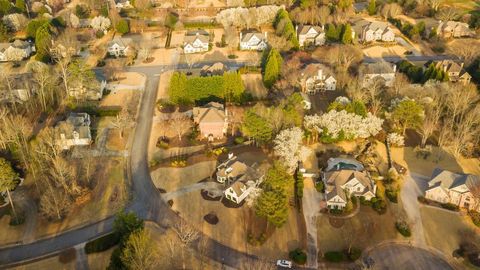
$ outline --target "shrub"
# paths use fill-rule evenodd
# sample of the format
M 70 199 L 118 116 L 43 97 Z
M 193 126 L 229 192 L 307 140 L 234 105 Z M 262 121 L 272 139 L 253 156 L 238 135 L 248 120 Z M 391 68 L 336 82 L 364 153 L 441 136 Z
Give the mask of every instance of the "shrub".
M 239 57 L 237 55 L 233 54 L 229 54 L 228 57 L 228 59 L 236 59 Z
M 480 213 L 476 211 L 472 210 L 468 212 L 469 215 L 472 220 L 472 221 L 476 226 L 480 227 Z
M 348 254 L 347 255 L 349 260 L 354 261 L 355 261 L 361 257 L 362 251 L 360 249 L 353 247 L 350 250 L 350 252 L 347 251 Z
M 66 250 L 65 250 L 60 253 L 59 256 L 58 260 L 63 264 L 65 264 L 71 262 L 76 259 L 76 252 L 75 248 L 71 248 Z
M 316 181 L 315 187 L 318 192 L 322 192 L 323 194 L 324 190 L 324 185 L 323 181 L 318 181 L 317 183 Z
M 298 248 L 290 252 L 289 255 L 290 259 L 291 259 L 296 263 L 302 265 L 306 263 L 307 259 L 307 255 L 302 249 Z
M 345 256 L 343 252 L 337 251 L 328 251 L 330 252 L 326 252 L 324 256 L 325 259 L 330 262 L 337 262 L 335 263 L 341 262 L 345 260 Z
M 169 143 L 168 139 L 164 137 L 159 137 L 161 138 L 158 138 L 156 145 L 157 148 L 166 149 L 170 148 L 169 147 Z
M 442 208 L 453 211 L 459 211 L 459 207 L 457 205 L 449 203 L 444 203 L 440 204 Z
M 386 196 L 389 200 L 390 201 L 394 203 L 397 203 L 398 201 L 398 192 L 395 190 L 391 189 L 387 189 L 386 192 Z
M 427 200 L 424 196 L 418 196 L 417 199 L 420 203 L 425 204 L 429 205 L 427 204 L 429 204 L 428 198 Z
M 236 137 L 235 136 L 234 143 L 237 144 L 243 144 L 245 142 L 245 138 L 240 136 Z
M 10 213 L 11 218 L 10 219 L 9 225 L 12 226 L 16 226 L 24 224 L 25 220 L 26 220 L 25 215 L 24 213 L 17 213 L 17 217 L 15 218 L 13 214 L 14 213 Z
M 385 201 L 381 199 L 373 200 L 375 198 L 372 198 L 372 207 L 377 213 L 381 215 L 386 213 L 386 203 Z
M 184 159 L 179 158 L 179 159 L 174 160 L 171 162 L 171 166 L 174 167 L 186 167 L 187 165 L 187 161 Z
M 395 224 L 395 226 L 397 230 L 402 236 L 406 237 L 410 237 L 411 235 L 411 231 L 408 224 L 404 221 L 397 221 Z
M 88 254 L 106 251 L 107 250 L 113 247 L 119 243 L 121 239 L 120 235 L 116 233 L 111 233 L 96 239 L 89 242 L 85 245 L 85 252 Z

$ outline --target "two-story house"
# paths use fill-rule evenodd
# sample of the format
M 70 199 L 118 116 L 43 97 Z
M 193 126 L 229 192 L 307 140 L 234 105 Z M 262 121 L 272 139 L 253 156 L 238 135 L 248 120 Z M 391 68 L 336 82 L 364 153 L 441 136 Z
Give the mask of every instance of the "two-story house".
M 237 204 L 242 203 L 246 197 L 250 194 L 251 190 L 258 186 L 263 181 L 263 177 L 257 170 L 243 162 L 237 160 L 237 157 L 230 153 L 228 159 L 217 167 L 216 177 L 219 183 L 225 184 L 224 194 L 225 198 Z
M 19 40 L 18 39 L 11 43 L 0 43 L 0 62 L 16 61 L 20 61 L 27 58 L 34 52 L 35 52 L 35 48 L 30 42 Z
M 474 36 L 475 32 L 468 27 L 470 26 L 466 23 L 454 21 L 440 21 L 438 25 L 436 30 L 438 35 L 445 38 L 453 38 L 470 37 Z
M 198 30 L 194 31 L 188 31 L 185 36 L 184 38 L 183 49 L 185 54 L 198 53 L 203 52 L 207 52 L 209 49 L 209 33 L 203 30 Z
M 328 91 L 332 91 L 336 90 L 336 84 L 337 82 L 332 73 L 328 68 L 323 65 L 319 64 L 310 64 L 303 70 L 302 77 L 302 91 L 306 93 L 311 95 L 315 94 L 319 92 Z
M 363 87 L 368 87 L 372 85 L 376 81 L 380 81 L 386 86 L 391 87 L 394 83 L 396 72 L 396 64 L 391 64 L 387 62 L 376 62 L 374 63 L 367 63 L 362 65 L 359 72 Z
M 8 103 L 12 104 L 13 103 L 23 103 L 29 100 L 35 93 L 37 88 L 37 84 L 32 80 L 32 73 L 22 73 L 20 74 L 16 74 L 11 76 L 9 80 L 9 87 L 2 89 L 0 87 L 0 104 Z
M 128 38 L 116 37 L 107 43 L 107 51 L 109 55 L 117 57 L 124 56 L 126 56 L 132 48 L 131 47 L 132 40 Z
M 471 76 L 464 68 L 464 64 L 463 62 L 459 63 L 452 60 L 444 60 L 440 61 L 434 62 L 436 68 L 444 71 L 448 76 L 450 82 L 458 82 L 463 84 L 467 84 L 470 83 L 472 77 Z
M 106 88 L 107 84 L 106 78 L 100 72 L 96 72 L 93 77 L 91 81 L 85 82 L 75 81 L 77 82 L 71 82 L 68 89 L 68 95 L 76 99 L 93 100 L 99 100 L 103 97 L 103 93 Z
M 202 107 L 193 107 L 193 114 L 194 122 L 198 125 L 201 135 L 211 141 L 214 139 L 222 139 L 225 135 L 227 131 L 228 127 L 228 122 L 227 111 L 222 104 L 215 102 L 211 102 Z
M 347 158 L 330 158 L 328 161 L 328 165 L 322 174 L 322 181 L 324 182 L 325 190 L 325 197 L 327 206 L 331 209 L 342 209 L 347 205 L 348 201 L 351 196 L 362 197 L 368 201 L 375 197 L 376 191 L 376 185 L 361 163 L 353 159 Z
M 359 41 L 365 43 L 376 41 L 389 42 L 393 42 L 395 39 L 395 35 L 392 29 L 387 22 L 382 22 L 376 21 L 372 22 L 366 21 L 362 21 L 354 26 L 355 32 L 359 34 Z
M 92 140 L 90 128 L 91 121 L 90 120 L 90 115 L 86 113 L 70 113 L 67 119 L 58 123 L 56 127 L 57 143 L 62 149 L 67 150 L 74 146 L 87 146 L 91 144 Z
M 296 30 L 300 46 L 301 47 L 312 46 L 320 46 L 325 44 L 326 39 L 325 35 L 324 26 L 303 25 L 299 27 L 297 26 L 296 25 Z
M 267 48 L 268 44 L 267 41 L 267 31 L 263 34 L 259 32 L 250 32 L 244 33 L 240 32 L 240 42 L 239 46 L 240 50 L 254 50 L 261 51 Z
M 466 209 L 480 211 L 480 177 L 475 175 L 458 173 L 436 168 L 433 173 L 431 179 L 428 183 L 428 187 L 425 193 L 425 198 L 442 203 L 450 203 Z

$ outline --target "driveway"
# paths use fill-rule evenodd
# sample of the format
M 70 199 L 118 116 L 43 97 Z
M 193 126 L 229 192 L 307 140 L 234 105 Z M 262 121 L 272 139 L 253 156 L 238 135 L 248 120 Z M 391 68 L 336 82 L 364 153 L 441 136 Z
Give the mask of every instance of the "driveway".
M 421 218 L 420 207 L 418 200 L 417 201 L 418 196 L 423 196 L 425 191 L 427 179 L 425 177 L 418 175 L 409 173 L 404 176 L 404 184 L 401 190 L 401 200 L 409 220 L 411 224 L 413 240 L 415 244 L 421 247 L 426 247 L 425 235 L 423 225 Z
M 323 195 L 315 189 L 314 182 L 313 178 L 306 178 L 304 181 L 304 191 L 302 200 L 303 212 L 305 218 L 307 231 L 307 250 L 308 256 L 307 267 L 318 269 L 318 263 L 317 258 L 318 254 L 317 231 L 317 217 L 321 209 L 320 205 L 323 199 Z
M 401 45 L 407 49 L 407 50 L 412 52 L 412 55 L 417 56 L 421 56 L 422 54 L 411 44 L 402 37 L 395 37 L 395 40 Z
M 438 256 L 429 250 L 402 244 L 395 244 L 386 244 L 378 246 L 372 250 L 368 251 L 366 256 L 374 260 L 372 269 L 405 270 L 405 269 L 412 270 L 446 270 L 455 269 L 443 258 Z

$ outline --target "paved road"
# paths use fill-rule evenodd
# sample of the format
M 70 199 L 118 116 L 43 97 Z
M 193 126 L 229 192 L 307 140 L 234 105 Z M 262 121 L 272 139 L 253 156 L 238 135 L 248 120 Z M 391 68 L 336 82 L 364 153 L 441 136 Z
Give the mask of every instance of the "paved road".
M 308 255 L 307 266 L 316 269 L 318 268 L 318 262 L 317 258 L 318 254 L 317 224 L 317 217 L 320 211 L 320 206 L 322 199 L 321 193 L 316 190 L 314 184 L 313 179 L 309 178 L 305 179 L 304 193 L 302 199 L 303 212 L 305 219 L 306 223 L 307 235 L 307 251 Z
M 373 259 L 374 263 L 373 267 L 371 269 L 403 270 L 407 269 L 410 270 L 447 270 L 454 269 L 445 259 L 438 256 L 432 252 L 424 249 L 402 244 L 388 244 L 386 245 L 382 245 L 370 251 L 368 255 Z
M 422 55 L 420 51 L 418 51 L 415 47 L 402 37 L 398 37 L 398 36 L 394 38 L 398 43 L 405 47 L 410 51 L 412 52 L 413 56 L 420 56 Z
M 394 63 L 398 62 L 402 60 L 408 60 L 412 62 L 420 62 L 425 61 L 423 62 L 432 61 L 439 61 L 449 59 L 455 60 L 459 58 L 458 57 L 451 55 L 446 55 L 426 56 L 422 56 L 408 55 L 406 56 L 387 56 L 378 58 L 364 57 L 363 61 L 367 63 L 371 63 L 375 62 L 384 61 Z

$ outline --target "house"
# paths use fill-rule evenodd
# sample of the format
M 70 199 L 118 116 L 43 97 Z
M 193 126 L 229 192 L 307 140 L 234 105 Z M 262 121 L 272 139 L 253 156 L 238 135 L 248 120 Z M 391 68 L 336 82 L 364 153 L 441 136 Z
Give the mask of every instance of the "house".
M 36 84 L 32 80 L 32 73 L 23 73 L 21 74 L 16 74 L 11 76 L 9 80 L 10 88 L 0 89 L 0 104 L 11 103 L 23 103 L 29 100 L 31 96 L 35 94 L 36 90 Z
M 20 61 L 27 58 L 35 51 L 35 47 L 30 44 L 29 42 L 20 40 L 18 40 L 18 39 L 11 43 L 0 43 L 0 62 L 15 61 Z
M 215 102 L 209 102 L 206 106 L 193 108 L 193 115 L 194 121 L 198 126 L 202 136 L 211 140 L 215 139 L 220 139 L 224 137 L 227 131 L 228 125 L 228 121 L 227 112 L 222 104 Z
M 376 186 L 374 182 L 367 171 L 365 171 L 363 165 L 354 159 L 344 158 L 330 158 L 328 161 L 328 165 L 322 174 L 322 181 L 324 182 L 326 203 L 328 208 L 333 209 L 343 209 L 347 204 L 352 195 L 363 198 L 368 201 L 375 197 L 376 191 Z
M 337 82 L 332 73 L 328 68 L 323 65 L 319 64 L 309 64 L 304 70 L 302 74 L 302 92 L 304 92 L 311 95 L 319 92 L 328 91 L 332 91 L 336 90 L 336 82 Z
M 448 21 L 444 22 L 440 21 L 437 27 L 437 34 L 442 37 L 447 38 L 453 38 L 470 37 L 474 36 L 475 32 L 473 30 L 469 29 L 469 25 L 466 23 L 454 21 Z
M 254 32 L 244 33 L 240 32 L 240 45 L 239 43 L 240 50 L 254 50 L 261 51 L 267 48 L 268 44 L 267 43 L 267 31 L 263 34 L 258 32 Z
M 375 81 L 380 80 L 384 85 L 389 87 L 393 85 L 395 77 L 396 71 L 396 65 L 385 62 L 377 62 L 373 63 L 368 63 L 363 65 L 360 69 L 360 77 L 362 81 L 362 86 L 367 87 L 371 86 Z
M 205 65 L 201 68 L 200 75 L 203 76 L 224 75 L 223 74 L 228 70 L 227 68 L 224 64 L 220 62 L 217 62 L 212 65 Z
M 115 7 L 119 10 L 125 8 L 133 8 L 133 7 L 130 2 L 129 0 L 116 0 L 114 1 L 115 3 Z
M 130 45 L 132 42 L 132 40 L 128 38 L 116 37 L 107 43 L 107 52 L 112 56 L 118 57 L 122 56 L 126 56 L 129 52 L 132 49 Z
M 296 25 L 296 30 L 300 46 L 300 47 L 304 47 L 312 45 L 315 46 L 320 46 L 325 44 L 326 39 L 324 30 L 324 26 L 303 25 L 299 27 L 297 26 Z
M 185 36 L 183 45 L 183 49 L 185 54 L 204 52 L 205 52 L 209 50 L 209 33 L 203 30 L 197 30 L 195 31 L 188 31 Z
M 372 22 L 366 21 L 362 21 L 354 25 L 355 32 L 359 34 L 359 41 L 366 43 L 375 41 L 392 42 L 395 40 L 395 35 L 392 29 L 387 22 L 382 22 L 376 21 Z
M 464 68 L 464 62 L 458 63 L 452 60 L 443 60 L 441 61 L 434 62 L 436 68 L 444 71 L 448 76 L 450 82 L 459 82 L 463 84 L 468 84 L 471 80 L 471 76 Z
M 72 82 L 68 89 L 68 95 L 77 99 L 92 100 L 100 100 L 102 97 L 107 84 L 106 78 L 99 72 L 95 72 L 95 80 L 87 82 Z
M 449 203 L 465 209 L 480 211 L 480 177 L 476 175 L 456 173 L 442 169 L 436 168 L 433 172 L 431 179 L 428 183 L 428 187 L 425 193 L 425 198 L 442 203 Z
M 256 187 L 262 182 L 263 176 L 252 166 L 250 166 L 245 163 L 240 161 L 231 153 L 226 161 L 220 164 L 217 168 L 216 176 L 219 183 L 225 184 L 226 187 L 224 193 L 225 198 L 235 203 L 240 204 L 250 193 Z
M 70 113 L 67 119 L 58 123 L 56 127 L 57 143 L 62 149 L 67 150 L 74 146 L 87 146 L 91 144 L 92 140 L 90 128 L 91 121 L 90 120 L 90 115 L 86 113 Z

